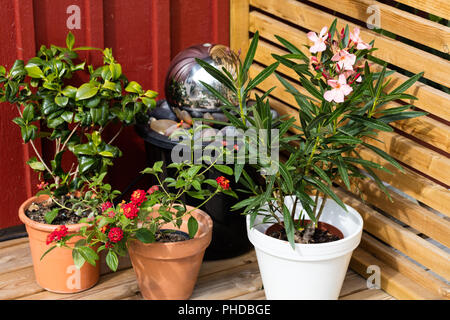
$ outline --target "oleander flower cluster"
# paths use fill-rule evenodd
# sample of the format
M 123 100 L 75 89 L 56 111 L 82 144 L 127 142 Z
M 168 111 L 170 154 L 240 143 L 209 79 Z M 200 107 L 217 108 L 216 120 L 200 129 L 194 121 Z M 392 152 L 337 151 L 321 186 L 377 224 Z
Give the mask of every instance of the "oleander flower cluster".
M 332 40 L 332 35 L 326 26 L 317 34 L 311 31 L 307 35 L 308 39 L 312 41 L 313 45 L 309 49 L 311 53 L 310 64 L 317 74 L 317 77 L 322 77 L 329 88 L 325 91 L 323 96 L 326 101 L 331 102 L 340 103 L 344 102 L 346 96 L 350 94 L 353 90 L 353 85 L 362 81 L 362 72 L 364 65 L 362 57 L 372 49 L 372 45 L 363 41 L 360 36 L 360 29 L 356 26 L 351 33 L 347 28 L 343 28 L 340 33 L 337 33 L 337 39 Z

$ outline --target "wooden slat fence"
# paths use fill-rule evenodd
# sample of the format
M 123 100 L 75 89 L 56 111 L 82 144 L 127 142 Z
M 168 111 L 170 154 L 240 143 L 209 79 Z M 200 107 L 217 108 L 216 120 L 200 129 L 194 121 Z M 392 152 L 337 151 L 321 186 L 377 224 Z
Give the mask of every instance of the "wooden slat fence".
M 305 35 L 310 30 L 319 32 L 323 26 L 329 26 L 337 16 L 337 30 L 348 24 L 351 29 L 357 26 L 361 28 L 361 37 L 368 42 L 374 39 L 377 50 L 373 52 L 374 69 L 380 69 L 379 60 L 388 63 L 388 68 L 396 71 L 390 77 L 391 83 L 387 89 L 393 88 L 414 73 L 425 71 L 423 79 L 406 91 L 418 97 L 418 101 L 397 101 L 385 106 L 389 108 L 412 103 L 416 109 L 428 112 L 427 116 L 393 123 L 395 132 L 379 132 L 379 138 L 384 142 L 376 144 L 404 165 L 405 171 L 401 172 L 368 149 L 360 149 L 363 158 L 377 162 L 385 166 L 395 174 L 391 175 L 380 171 L 376 172 L 383 181 L 396 191 L 392 193 L 393 203 L 370 181 L 362 182 L 357 186 L 362 193 L 363 200 L 354 193 L 350 193 L 339 187 L 335 190 L 345 201 L 360 212 L 365 222 L 364 235 L 360 246 L 354 253 L 350 267 L 367 278 L 367 266 L 378 265 L 381 269 L 381 287 L 395 297 L 401 299 L 448 299 L 450 295 L 450 220 L 450 160 L 449 156 L 450 148 L 450 65 L 449 61 L 450 29 L 446 19 L 450 19 L 450 7 L 446 0 L 419 1 L 415 0 L 383 1 L 367 0 L 311 0 L 307 1 L 285 0 L 232 0 L 230 8 L 230 40 L 232 49 L 246 51 L 254 33 L 259 30 L 260 40 L 251 72 L 252 77 L 274 61 L 270 53 L 287 54 L 278 45 L 275 35 L 279 35 L 300 48 L 305 44 L 312 44 Z M 271 106 L 283 115 L 287 114 L 298 118 L 296 102 L 273 75 L 256 88 L 260 93 L 277 86 L 271 94 Z M 301 86 L 295 73 L 280 65 L 277 72 L 304 94 L 309 94 Z M 370 29 L 370 14 L 378 14 L 380 29 Z

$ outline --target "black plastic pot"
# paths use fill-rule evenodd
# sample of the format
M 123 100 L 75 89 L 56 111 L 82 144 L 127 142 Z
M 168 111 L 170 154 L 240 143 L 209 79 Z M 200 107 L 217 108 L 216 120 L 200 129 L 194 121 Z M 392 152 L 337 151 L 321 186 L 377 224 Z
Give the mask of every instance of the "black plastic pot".
M 252 248 L 247 236 L 245 216 L 241 215 L 239 211 L 231 211 L 231 207 L 240 200 L 245 199 L 248 195 L 237 192 L 239 200 L 224 194 L 218 194 L 208 202 L 201 208 L 210 215 L 213 221 L 213 232 L 211 244 L 206 250 L 204 260 L 211 260 L 224 259 L 237 256 L 247 252 Z M 168 138 L 152 130 L 149 125 L 139 124 L 134 127 L 140 136 L 145 142 L 147 163 L 150 167 L 157 161 L 164 161 L 163 177 L 171 176 L 171 170 L 165 167 L 172 162 L 171 157 L 171 152 L 176 143 Z M 207 179 L 214 179 L 223 174 L 213 169 L 207 172 Z M 201 203 L 196 199 L 188 197 L 184 199 L 188 205 L 195 206 Z M 236 184 L 233 177 L 227 177 L 230 181 L 230 185 L 233 190 L 245 188 Z

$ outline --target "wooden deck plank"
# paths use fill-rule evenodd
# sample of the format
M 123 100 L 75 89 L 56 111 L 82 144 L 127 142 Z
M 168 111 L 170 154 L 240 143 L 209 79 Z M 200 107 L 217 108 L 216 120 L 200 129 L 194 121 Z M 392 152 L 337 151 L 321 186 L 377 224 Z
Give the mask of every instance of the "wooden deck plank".
M 367 289 L 353 294 L 342 297 L 341 300 L 395 300 L 395 298 L 394 298 L 382 290 L 380 289 Z
M 262 281 L 259 273 L 258 264 L 255 262 L 250 264 L 245 265 L 215 273 L 204 277 L 199 278 L 192 296 L 191 299 L 198 300 L 224 300 L 229 299 L 259 290 L 262 288 Z
M 24 238 L 2 242 L 0 248 L 1 267 L 7 267 L 7 271 L 0 273 L 0 299 L 5 300 L 13 299 L 28 300 L 109 300 L 129 299 L 136 300 L 142 299 L 134 272 L 126 258 L 122 259 L 121 270 L 113 274 L 104 268 L 99 282 L 92 288 L 82 292 L 73 294 L 59 294 L 46 291 L 39 287 L 35 280 L 31 258 L 29 254 L 28 239 Z M 204 262 L 200 271 L 198 281 L 191 299 L 211 299 L 262 300 L 265 296 L 255 254 L 253 250 L 245 254 L 231 259 Z M 360 292 L 366 290 L 366 282 L 362 277 L 349 269 L 341 291 L 341 297 L 349 299 Z M 368 295 L 368 299 L 378 296 Z M 379 294 L 380 299 L 386 296 Z
M 32 266 L 32 261 L 31 254 L 29 246 L 28 241 L 22 243 L 16 244 L 10 247 L 5 247 L 0 250 L 0 274 L 7 273 L 16 270 Z

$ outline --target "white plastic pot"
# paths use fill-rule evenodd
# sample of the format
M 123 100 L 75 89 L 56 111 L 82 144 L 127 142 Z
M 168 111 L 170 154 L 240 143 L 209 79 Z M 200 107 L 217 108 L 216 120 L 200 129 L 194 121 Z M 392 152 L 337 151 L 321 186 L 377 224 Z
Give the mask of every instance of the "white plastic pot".
M 363 220 L 356 210 L 347 205 L 347 212 L 333 200 L 328 199 L 326 203 L 320 220 L 336 227 L 343 233 L 344 238 L 334 242 L 314 244 L 295 244 L 295 251 L 288 242 L 265 235 L 265 231 L 272 224 L 261 224 L 263 218 L 259 216 L 255 219 L 254 227 L 250 229 L 250 216 L 247 216 L 247 230 L 249 239 L 254 246 L 267 299 L 276 300 L 280 299 L 287 300 L 334 300 L 338 298 L 348 267 L 353 250 L 359 245 L 363 227 Z M 288 208 L 292 208 L 293 198 L 288 198 L 284 201 Z M 301 204 L 297 203 L 296 219 L 301 211 Z

